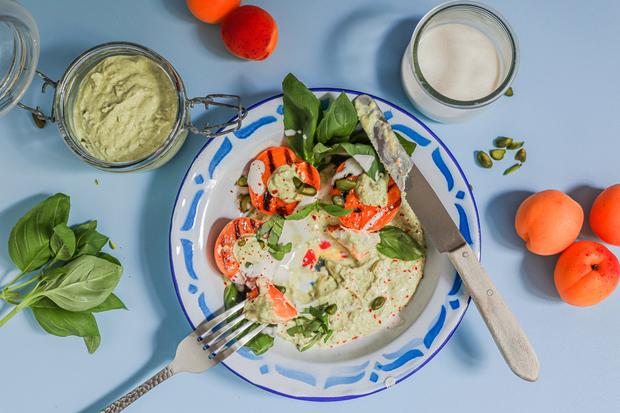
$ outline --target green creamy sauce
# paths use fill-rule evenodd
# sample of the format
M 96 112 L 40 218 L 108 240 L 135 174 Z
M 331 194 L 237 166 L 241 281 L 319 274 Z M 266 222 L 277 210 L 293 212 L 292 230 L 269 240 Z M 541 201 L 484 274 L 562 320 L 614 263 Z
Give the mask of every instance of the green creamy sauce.
M 292 178 L 296 177 L 300 179 L 293 165 L 283 165 L 276 169 L 269 178 L 267 187 L 270 194 L 283 200 L 288 203 L 301 200 L 302 196 L 296 192 L 296 188 Z
M 269 259 L 270 255 L 267 249 L 261 247 L 256 236 L 252 235 L 240 238 L 233 246 L 233 253 L 240 265 L 241 269 L 247 268 L 259 262 Z
M 388 202 L 388 198 L 387 194 L 389 178 L 387 174 L 380 174 L 376 181 L 373 181 L 365 172 L 359 176 L 355 190 L 360 200 L 360 202 L 366 205 L 377 206 L 381 207 L 386 206 Z
M 294 245 L 293 258 L 287 264 L 286 295 L 301 312 L 306 305 L 337 304 L 336 314 L 330 316 L 330 328 L 335 332 L 326 343 L 321 340 L 317 345 L 323 347 L 332 347 L 369 334 L 382 327 L 397 324 L 399 312 L 412 298 L 423 275 L 425 259 L 407 262 L 384 257 L 375 248 L 380 239 L 378 234 L 342 229 L 329 232 L 328 227 L 338 222 L 337 218 L 331 216 L 323 211 L 316 211 L 302 221 L 297 221 L 295 225 L 301 226 L 296 233 L 303 233 L 303 238 L 292 240 Z M 406 203 L 402 207 L 390 224 L 403 229 L 424 246 L 423 232 L 418 220 Z M 290 336 L 286 330 L 296 324 L 291 321 L 277 326 L 279 336 L 297 345 L 304 345 L 309 339 L 301 335 Z M 304 256 L 308 249 L 313 249 L 317 257 L 323 260 L 324 266 L 308 268 L 302 266 Z M 362 180 L 362 192 L 380 192 L 382 187 L 387 191 L 387 176 L 380 179 L 383 183 L 366 185 Z M 371 310 L 371 303 L 378 297 L 386 297 L 386 302 L 377 310 Z M 382 196 L 373 196 L 368 204 L 379 203 Z M 324 249 L 318 247 L 321 241 L 328 241 L 331 247 Z M 332 182 L 322 176 L 322 182 Z M 323 201 L 328 202 L 328 197 L 323 197 Z
M 257 286 L 259 289 L 259 294 L 255 299 L 248 301 L 244 307 L 244 313 L 249 320 L 259 322 L 261 323 L 274 324 L 281 322 L 274 310 L 272 305 L 271 300 L 268 296 L 268 290 L 267 281 L 263 278 L 259 278 L 257 281 Z
M 122 162 L 140 160 L 152 154 L 171 133 L 177 117 L 178 101 L 175 87 L 164 71 L 152 59 L 142 56 L 117 55 L 105 58 L 91 69 L 80 82 L 72 113 L 75 133 L 86 150 L 96 158 L 110 162 Z

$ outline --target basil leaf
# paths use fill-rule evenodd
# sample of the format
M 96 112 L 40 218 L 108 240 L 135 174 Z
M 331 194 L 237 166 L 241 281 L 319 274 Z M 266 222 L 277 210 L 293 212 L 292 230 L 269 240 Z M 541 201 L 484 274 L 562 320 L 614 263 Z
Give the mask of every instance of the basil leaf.
M 50 242 L 50 248 L 53 254 L 55 260 L 68 261 L 73 255 L 76 248 L 76 238 L 72 229 L 68 227 L 64 222 L 54 227 Z
M 332 204 L 320 204 L 320 206 L 324 211 L 333 216 L 339 217 L 341 216 L 345 216 L 352 212 L 354 210 L 350 209 L 346 209 L 338 205 Z
M 120 298 L 113 293 L 111 293 L 102 303 L 88 310 L 89 312 L 96 313 L 109 311 L 122 309 L 126 310 L 127 308 Z
M 69 311 L 84 311 L 102 304 L 111 293 L 119 282 L 122 271 L 122 267 L 95 256 L 85 255 L 74 260 L 64 266 L 66 273 L 52 282 L 45 285 L 38 295 L 48 297 L 62 308 Z
M 101 342 L 101 336 L 98 334 L 99 335 L 84 337 L 84 341 L 86 346 L 89 353 L 92 354 L 97 350 Z
M 281 235 L 283 230 L 284 220 L 280 215 L 275 214 L 271 216 L 270 220 L 272 223 L 271 229 L 268 236 L 267 241 L 267 246 L 274 247 L 278 245 L 279 239 Z
M 403 148 L 408 155 L 411 156 L 416 148 L 417 147 L 416 143 L 405 138 L 403 136 L 396 132 L 394 132 L 395 135 Z
M 295 132 L 293 136 L 287 136 L 289 145 L 296 154 L 310 163 L 313 163 L 314 159 L 313 152 L 315 132 L 319 116 L 320 103 L 316 96 L 302 83 L 293 75 L 289 73 L 284 79 L 282 83 L 283 97 L 284 126 L 285 130 L 291 130 Z
M 77 312 L 67 311 L 60 308 L 38 307 L 33 307 L 32 310 L 36 320 L 43 329 L 50 334 L 63 337 L 70 336 L 87 337 L 100 334 L 95 319 L 91 313 L 85 312 Z
M 274 337 L 265 333 L 261 332 L 251 339 L 245 346 L 251 350 L 254 354 L 258 356 L 263 354 L 273 346 L 274 342 Z
M 108 242 L 109 238 L 106 236 L 96 231 L 97 223 L 96 221 L 89 221 L 74 227 L 76 239 L 76 247 L 75 258 L 84 255 L 97 255 Z
M 113 256 L 107 253 L 103 252 L 100 252 L 95 255 L 98 257 L 104 259 L 111 263 L 121 266 L 121 264 L 119 260 Z
M 300 220 L 305 218 L 312 212 L 316 210 L 318 206 L 318 202 L 314 202 L 305 206 L 301 209 L 294 213 L 286 217 L 286 220 Z
M 70 207 L 69 196 L 58 193 L 41 202 L 20 218 L 11 231 L 8 242 L 9 255 L 14 263 L 25 274 L 41 267 L 51 258 L 50 241 L 53 232 L 53 228 L 60 224 L 67 223 Z
M 372 156 L 373 160 L 368 168 L 364 165 L 360 164 L 364 169 L 368 176 L 372 179 L 376 181 L 382 168 L 381 169 L 381 164 L 377 154 L 372 145 L 360 144 L 343 143 L 338 145 L 338 147 L 347 152 L 346 153 L 355 158 L 355 155 L 359 155 Z
M 225 310 L 229 309 L 241 301 L 241 295 L 238 290 L 235 284 L 231 282 L 225 287 L 224 292 L 224 304 Z
M 424 256 L 424 250 L 411 236 L 399 228 L 392 226 L 387 226 L 379 231 L 380 241 L 376 247 L 379 252 L 387 257 L 399 259 L 405 261 L 411 261 L 416 260 Z
M 345 93 L 341 93 L 323 114 L 323 118 L 319 124 L 316 131 L 316 138 L 321 143 L 325 143 L 330 139 L 334 137 L 345 137 L 351 134 L 354 130 L 358 122 L 357 114 L 354 106 Z
M 268 247 L 268 250 L 273 257 L 277 260 L 279 261 L 283 259 L 285 255 L 285 254 L 289 253 L 292 249 L 292 243 L 290 242 L 284 245 L 280 244 L 276 244 L 278 245 L 272 247 Z
M 313 148 L 313 154 L 315 161 L 315 163 L 319 163 L 323 161 L 323 159 L 330 155 L 333 151 L 334 150 L 330 147 L 325 145 L 325 144 L 318 142 Z

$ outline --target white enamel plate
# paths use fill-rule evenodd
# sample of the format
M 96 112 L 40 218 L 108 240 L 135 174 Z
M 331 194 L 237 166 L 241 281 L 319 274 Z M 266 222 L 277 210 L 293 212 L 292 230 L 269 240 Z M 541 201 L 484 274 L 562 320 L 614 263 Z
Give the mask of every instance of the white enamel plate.
M 411 302 L 401 313 L 402 323 L 395 327 L 381 330 L 371 335 L 334 349 L 313 349 L 300 354 L 292 344 L 279 339 L 270 351 L 259 357 L 244 348 L 226 360 L 225 365 L 234 373 L 260 388 L 289 397 L 317 401 L 336 401 L 368 395 L 385 389 L 407 378 L 427 363 L 445 344 L 457 327 L 469 303 L 469 297 L 462 289 L 460 279 L 446 257 L 440 255 L 430 244 L 424 276 Z M 242 171 L 255 155 L 267 147 L 281 144 L 283 137 L 282 97 L 277 95 L 251 107 L 242 129 L 219 138 L 204 146 L 191 165 L 180 187 L 173 213 L 170 232 L 170 261 L 176 291 L 182 308 L 192 328 L 223 306 L 223 282 L 212 255 L 214 241 L 222 228 L 229 220 L 239 215 L 234 185 Z M 418 144 L 412 158 L 435 190 L 468 242 L 480 254 L 479 220 L 474 200 L 465 176 L 448 149 L 420 120 L 389 102 L 375 98 L 394 129 Z M 339 94 L 341 89 L 312 89 L 320 99 Z M 344 90 L 352 100 L 359 92 Z

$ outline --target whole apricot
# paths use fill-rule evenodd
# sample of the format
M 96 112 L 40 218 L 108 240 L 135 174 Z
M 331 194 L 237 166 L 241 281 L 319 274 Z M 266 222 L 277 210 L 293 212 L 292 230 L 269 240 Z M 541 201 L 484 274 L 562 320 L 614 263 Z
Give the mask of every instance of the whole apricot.
M 620 184 L 616 184 L 604 190 L 596 199 L 591 209 L 589 217 L 590 226 L 597 236 L 605 242 L 613 245 L 620 246 Z
M 517 211 L 515 219 L 515 226 L 517 234 L 525 241 L 528 250 L 539 255 L 553 255 L 561 252 L 574 242 L 579 234 L 584 220 L 584 214 L 580 205 L 565 193 L 557 190 L 546 190 L 532 195 L 523 201 Z
M 240 3 L 240 0 L 185 0 L 190 11 L 197 19 L 210 24 L 218 23 L 228 14 L 233 10 L 239 7 Z
M 562 253 L 555 266 L 554 279 L 557 291 L 563 300 L 570 304 L 578 306 L 587 306 L 595 304 L 601 301 L 611 294 L 617 286 L 620 276 L 620 264 L 616 256 L 602 244 L 590 241 L 582 240 L 573 244 Z
M 232 11 L 224 20 L 221 26 L 221 36 L 228 50 L 233 54 L 238 57 L 250 60 L 264 60 L 272 53 L 276 46 L 278 35 L 278 29 L 275 21 L 271 15 L 260 7 L 249 5 L 244 5 Z

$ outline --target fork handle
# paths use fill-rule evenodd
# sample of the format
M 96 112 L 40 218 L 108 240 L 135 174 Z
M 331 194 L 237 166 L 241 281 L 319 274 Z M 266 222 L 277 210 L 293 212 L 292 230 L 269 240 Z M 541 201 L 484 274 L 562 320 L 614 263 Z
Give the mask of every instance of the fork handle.
M 112 403 L 99 413 L 115 413 L 120 412 L 156 386 L 175 374 L 168 365 L 143 383 Z

